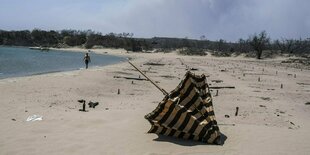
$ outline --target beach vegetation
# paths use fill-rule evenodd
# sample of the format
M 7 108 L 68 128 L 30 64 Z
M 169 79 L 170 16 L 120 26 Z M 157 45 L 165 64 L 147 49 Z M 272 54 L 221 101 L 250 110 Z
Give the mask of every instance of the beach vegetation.
M 0 30 L 0 45 L 11 46 L 27 46 L 50 47 L 58 48 L 73 47 L 83 47 L 87 49 L 90 49 L 94 47 L 113 48 L 122 48 L 128 51 L 137 52 L 153 51 L 162 52 L 178 51 L 182 54 L 191 55 L 205 55 L 207 51 L 213 55 L 218 56 L 237 56 L 242 54 L 251 57 L 255 57 L 258 59 L 271 57 L 276 54 L 289 55 L 295 55 L 309 57 L 310 53 L 310 39 L 290 39 L 284 38 L 271 41 L 266 31 L 262 31 L 261 33 L 252 35 L 247 39 L 240 38 L 237 42 L 230 42 L 223 39 L 216 40 L 214 41 L 208 40 L 207 36 L 202 35 L 197 39 L 189 39 L 188 37 L 180 38 L 159 37 L 147 38 L 135 38 L 133 33 L 129 33 L 125 32 L 121 33 L 112 33 L 104 34 L 90 30 L 70 30 L 72 29 L 58 31 L 50 30 L 33 29 L 32 31 L 29 30 L 13 31 Z

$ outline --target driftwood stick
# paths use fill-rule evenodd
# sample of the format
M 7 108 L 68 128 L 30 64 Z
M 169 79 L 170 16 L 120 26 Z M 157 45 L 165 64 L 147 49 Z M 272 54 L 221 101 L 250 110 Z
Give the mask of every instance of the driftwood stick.
M 223 123 L 219 123 L 216 125 L 223 126 L 235 126 L 235 124 L 231 124 Z
M 132 77 L 120 76 L 114 76 L 114 78 L 122 78 L 130 80 L 136 80 L 143 81 L 141 80 L 146 80 L 148 79 L 136 78 Z
M 160 87 L 147 76 L 139 69 L 129 61 L 127 62 L 131 65 L 138 71 L 147 79 L 157 88 L 165 95 L 168 95 L 168 91 L 167 93 L 163 88 Z
M 235 89 L 235 86 L 211 86 L 213 87 L 209 87 L 209 89 L 226 89 L 224 88 L 229 89 Z

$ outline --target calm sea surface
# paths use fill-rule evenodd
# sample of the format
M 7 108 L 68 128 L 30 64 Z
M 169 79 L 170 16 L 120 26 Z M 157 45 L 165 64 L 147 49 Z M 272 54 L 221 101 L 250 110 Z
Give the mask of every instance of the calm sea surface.
M 12 77 L 16 77 L 33 75 L 64 71 L 77 70 L 85 67 L 83 59 L 85 53 L 77 52 L 70 52 L 54 50 L 49 50 L 48 52 L 44 51 L 36 50 L 32 50 L 28 48 L 4 47 L 0 47 L 0 79 Z M 96 53 L 90 53 L 91 63 L 89 63 L 89 67 L 91 68 L 95 66 L 103 66 L 118 63 L 126 60 L 125 58 L 116 56 L 95 54 Z

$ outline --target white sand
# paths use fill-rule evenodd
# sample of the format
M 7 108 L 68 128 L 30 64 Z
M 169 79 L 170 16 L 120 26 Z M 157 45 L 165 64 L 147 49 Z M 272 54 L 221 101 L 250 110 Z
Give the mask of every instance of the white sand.
M 227 136 L 224 146 L 208 145 L 198 142 L 167 137 L 159 137 L 154 134 L 146 134 L 151 125 L 144 119 L 144 115 L 152 111 L 163 98 L 163 94 L 147 81 L 134 81 L 121 78 L 112 78 L 116 76 L 122 76 L 139 77 L 140 74 L 136 71 L 126 62 L 108 66 L 75 71 L 6 79 L 0 80 L 0 134 L 0 155 L 7 155 L 21 154 L 25 155 L 44 154 L 48 155 L 75 154 L 87 155 L 106 154 L 145 155 L 165 155 L 171 154 L 184 155 L 189 154 L 194 155 L 210 153 L 214 154 L 310 154 L 310 105 L 305 105 L 306 102 L 310 102 L 310 71 L 292 68 L 280 67 L 279 60 L 259 60 L 240 58 L 222 58 L 190 56 L 181 56 L 174 53 L 165 54 L 161 53 L 144 54 L 140 53 L 127 53 L 122 50 L 101 49 L 94 52 L 107 53 L 135 58 L 132 62 L 143 70 L 151 69 L 147 74 L 168 92 L 174 89 L 182 78 L 186 71 L 178 58 L 182 59 L 186 65 L 198 69 L 195 73 L 209 75 L 208 81 L 213 86 L 235 86 L 237 89 L 220 89 L 218 97 L 213 90 L 215 113 L 221 132 Z M 88 112 L 78 112 L 82 105 L 76 101 L 80 99 L 98 101 L 99 105 L 94 109 L 87 108 Z M 43 115 L 43 121 L 27 122 L 27 117 L 34 114 Z M 166 66 L 152 66 L 142 65 L 147 62 L 160 62 Z M 238 105 L 240 114 L 234 117 L 235 109 Z M 223 83 L 216 83 L 211 80 L 223 80 Z M 283 90 L 279 87 L 283 83 Z M 120 95 L 116 93 L 120 88 Z M 162 76 L 173 76 L 167 78 Z M 261 81 L 257 82 L 259 76 Z M 304 83 L 309 85 L 296 84 Z M 224 117 L 229 114 L 229 118 Z

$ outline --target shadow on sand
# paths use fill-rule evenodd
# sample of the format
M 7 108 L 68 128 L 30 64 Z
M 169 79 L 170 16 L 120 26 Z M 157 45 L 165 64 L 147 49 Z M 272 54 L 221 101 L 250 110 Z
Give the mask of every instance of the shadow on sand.
M 191 140 L 187 140 L 179 138 L 171 137 L 170 136 L 158 135 L 158 137 L 153 141 L 164 142 L 168 142 L 173 143 L 178 145 L 187 146 L 205 145 L 224 145 L 225 142 L 227 138 L 227 136 L 222 133 L 221 132 L 220 141 L 219 139 L 219 144 L 211 144 L 205 143 L 198 141 Z

